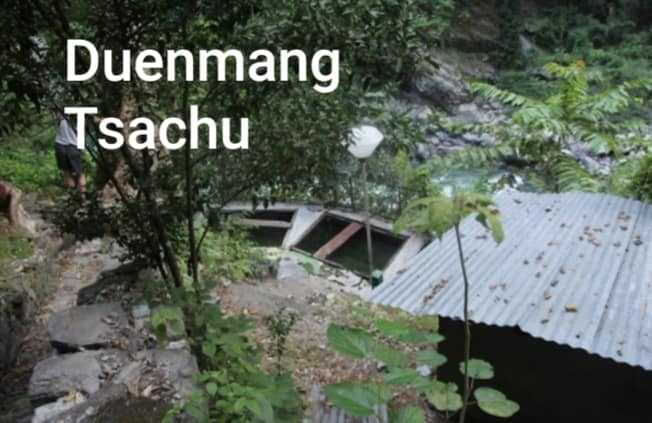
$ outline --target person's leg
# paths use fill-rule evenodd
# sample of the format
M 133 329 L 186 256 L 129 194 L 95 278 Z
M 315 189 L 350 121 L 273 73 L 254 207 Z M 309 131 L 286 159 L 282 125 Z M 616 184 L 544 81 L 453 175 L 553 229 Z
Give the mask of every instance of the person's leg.
M 78 175 L 77 182 L 77 188 L 79 191 L 82 194 L 86 192 L 86 179 L 84 174 L 82 173 Z
M 62 175 L 64 187 L 69 188 L 75 188 L 75 179 L 72 174 L 72 168 L 70 164 L 69 160 L 65 146 L 59 144 L 55 144 L 55 155 L 57 166 L 60 171 Z
M 62 171 L 63 175 L 63 182 L 65 187 L 68 188 L 75 188 L 77 184 L 76 183 L 75 179 L 70 171 L 64 170 Z
M 81 153 L 75 146 L 67 146 L 67 151 L 69 163 L 74 177 L 74 187 L 80 191 L 78 192 L 84 193 L 86 189 L 86 180 L 83 169 L 83 165 Z

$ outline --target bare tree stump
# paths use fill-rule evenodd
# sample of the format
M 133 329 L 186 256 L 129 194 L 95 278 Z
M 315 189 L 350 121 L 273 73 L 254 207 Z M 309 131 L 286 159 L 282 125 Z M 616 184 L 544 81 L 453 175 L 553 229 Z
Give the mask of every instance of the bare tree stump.
M 22 192 L 17 188 L 7 182 L 0 180 L 0 212 L 2 212 L 9 221 L 10 226 L 24 230 L 31 235 L 35 235 L 35 224 L 28 218 L 27 214 L 21 204 Z

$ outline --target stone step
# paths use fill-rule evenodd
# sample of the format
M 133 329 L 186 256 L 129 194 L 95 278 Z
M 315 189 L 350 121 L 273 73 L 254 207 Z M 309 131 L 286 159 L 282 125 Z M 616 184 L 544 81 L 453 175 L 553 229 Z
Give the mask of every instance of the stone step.
M 103 379 L 112 372 L 117 373 L 129 360 L 128 355 L 125 351 L 110 349 L 112 350 L 86 351 L 54 356 L 38 363 L 34 368 L 29 384 L 29 394 L 32 401 L 37 403 L 62 397 L 73 391 L 82 393 L 87 396 L 98 391 Z
M 50 341 L 54 347 L 63 352 L 70 351 L 76 351 L 82 348 L 89 349 L 105 348 L 120 340 L 125 338 L 123 331 L 129 327 L 128 315 L 118 303 L 107 303 L 73 307 L 50 315 L 47 331 Z
M 199 371 L 195 357 L 187 350 L 166 350 L 156 349 L 141 351 L 130 358 L 126 352 L 118 350 L 87 351 L 56 356 L 41 362 L 35 367 L 30 383 L 30 395 L 33 403 L 42 403 L 47 400 L 54 401 L 36 408 L 32 423 L 56 422 L 76 422 L 105 421 L 104 417 L 125 411 L 135 399 L 142 399 L 146 402 L 132 408 L 127 414 L 139 421 L 152 421 L 149 415 L 141 415 L 152 412 L 152 406 L 163 405 L 163 411 L 173 404 L 187 399 L 197 387 L 194 379 Z

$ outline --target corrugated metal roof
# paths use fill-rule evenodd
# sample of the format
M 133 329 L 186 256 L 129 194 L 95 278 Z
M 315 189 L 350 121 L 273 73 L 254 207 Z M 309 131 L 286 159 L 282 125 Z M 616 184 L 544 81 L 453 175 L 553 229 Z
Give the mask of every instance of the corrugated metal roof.
M 652 206 L 636 201 L 605 195 L 582 193 L 548 194 L 512 193 L 497 195 L 496 202 L 501 212 L 506 238 L 500 245 L 496 244 L 486 230 L 472 218 L 466 219 L 461 226 L 470 282 L 470 302 L 471 318 L 474 322 L 500 326 L 515 326 L 536 337 L 582 349 L 607 358 L 652 370 Z M 435 240 L 412 260 L 406 271 L 375 289 L 371 299 L 375 302 L 401 308 L 415 314 L 433 314 L 453 318 L 462 318 L 463 285 L 454 234 L 451 230 L 439 241 Z

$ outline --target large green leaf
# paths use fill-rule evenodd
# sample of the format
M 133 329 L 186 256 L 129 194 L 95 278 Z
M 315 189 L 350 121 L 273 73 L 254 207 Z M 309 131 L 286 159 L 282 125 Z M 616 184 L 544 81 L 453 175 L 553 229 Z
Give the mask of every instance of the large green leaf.
M 425 416 L 422 409 L 415 406 L 406 406 L 391 414 L 390 417 L 390 423 L 425 423 Z
M 458 387 L 453 383 L 446 383 L 437 381 L 432 384 L 431 389 L 426 393 L 426 397 L 431 404 L 439 411 L 456 411 L 462 408 L 462 397 L 457 393 Z
M 403 352 L 395 350 L 380 343 L 376 343 L 373 347 L 372 356 L 377 360 L 385 364 L 390 367 L 401 367 L 406 366 L 408 362 L 408 358 Z
M 384 379 L 385 383 L 392 385 L 413 385 L 417 384 L 421 386 L 431 381 L 421 376 L 417 371 L 413 369 L 397 368 L 392 368 L 388 373 L 384 375 Z
M 468 374 L 470 378 L 481 380 L 488 380 L 494 378 L 494 372 L 493 368 L 491 364 L 483 360 L 475 359 L 470 359 L 468 363 Z M 460 362 L 460 370 L 463 375 L 464 373 L 464 362 Z
M 387 387 L 382 385 L 370 383 L 339 383 L 337 384 L 329 385 L 325 387 L 325 394 L 334 406 L 341 409 L 354 416 L 363 417 L 374 415 L 375 409 L 378 405 L 385 404 L 391 399 L 391 393 Z
M 479 222 L 490 231 L 496 243 L 501 243 L 504 239 L 504 232 L 500 218 L 500 215 L 497 209 L 488 207 L 478 207 L 478 213 L 476 217 L 477 221 Z
M 255 395 L 250 399 L 242 399 L 242 407 L 248 409 L 258 421 L 261 421 L 267 423 L 274 423 L 274 412 L 271 404 L 264 396 L 260 395 Z
M 520 408 L 517 403 L 506 398 L 506 396 L 501 392 L 491 388 L 482 387 L 475 390 L 474 396 L 478 402 L 479 408 L 488 414 L 497 417 L 507 418 L 512 416 L 518 412 Z
M 416 353 L 416 359 L 417 363 L 429 366 L 433 368 L 436 368 L 446 363 L 447 359 L 445 356 L 435 351 L 428 350 L 426 351 L 420 351 Z
M 331 324 L 327 331 L 327 336 L 330 346 L 337 351 L 354 358 L 366 358 L 371 356 L 376 346 L 375 342 L 371 335 L 364 331 L 359 329 L 352 328 Z
M 410 327 L 402 323 L 383 319 L 375 321 L 376 326 L 381 333 L 386 336 L 398 339 L 408 333 L 411 329 Z
M 413 328 L 404 323 L 381 319 L 375 322 L 376 326 L 381 333 L 386 336 L 391 337 L 400 341 L 405 342 L 418 344 L 425 343 L 439 343 L 445 338 L 437 333 L 432 332 L 420 331 Z

